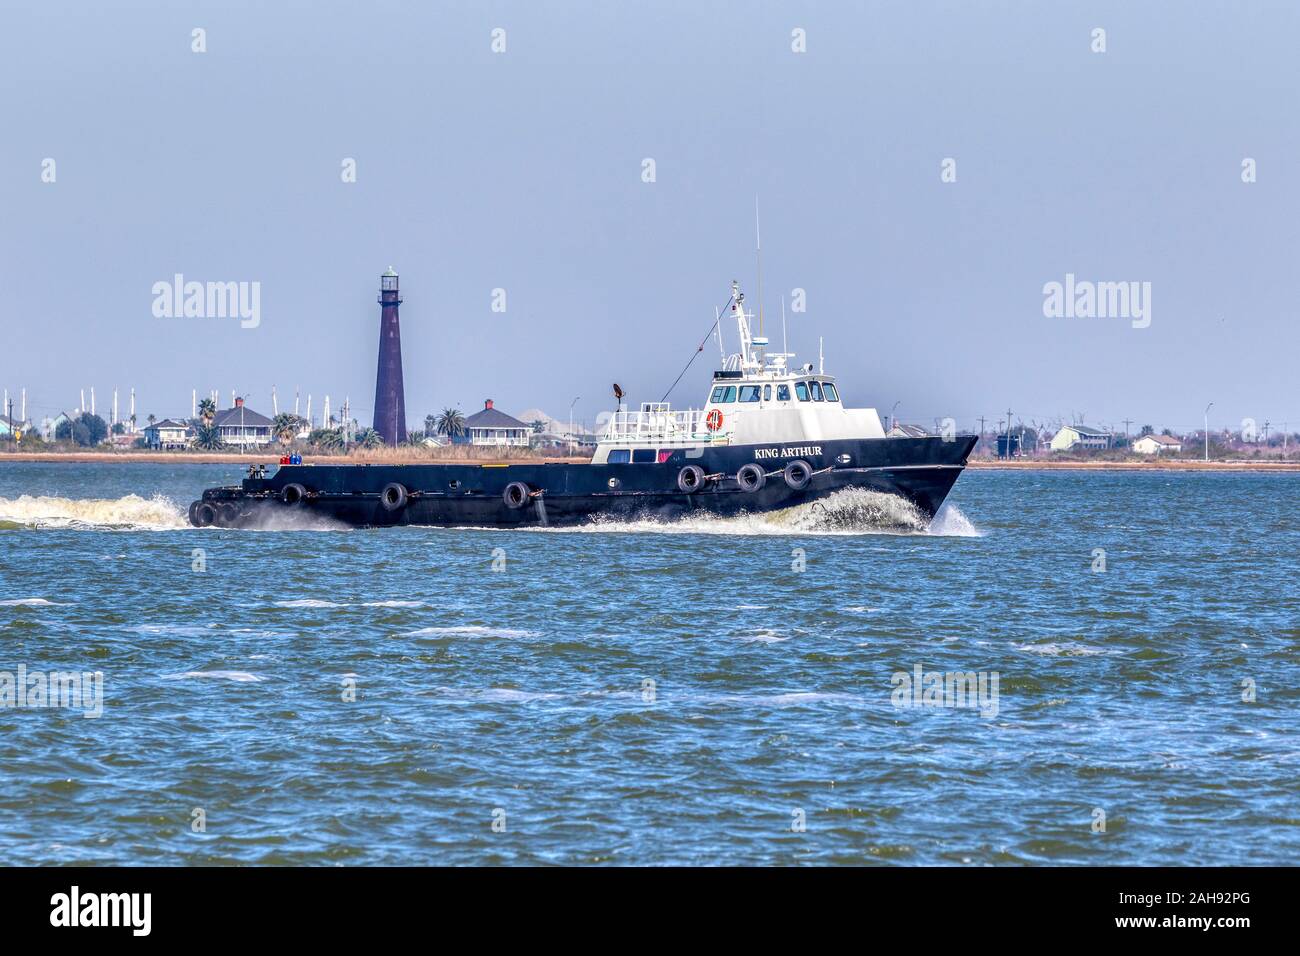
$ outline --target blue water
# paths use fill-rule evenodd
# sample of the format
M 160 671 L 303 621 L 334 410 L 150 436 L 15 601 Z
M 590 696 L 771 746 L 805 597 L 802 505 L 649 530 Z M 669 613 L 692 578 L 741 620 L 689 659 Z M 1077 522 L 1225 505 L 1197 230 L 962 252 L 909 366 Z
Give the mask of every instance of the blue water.
M 103 672 L 102 717 L 71 709 L 0 709 L 0 841 L 9 862 L 151 864 L 681 863 L 1220 864 L 1293 863 L 1300 854 L 1298 703 L 1300 682 L 1299 475 L 968 472 L 933 530 L 877 501 L 844 501 L 828 512 L 668 526 L 623 523 L 592 531 L 364 530 L 198 531 L 183 526 L 183 508 L 204 487 L 240 477 L 227 466 L 0 464 L 0 670 Z M 998 675 L 996 714 L 960 706 L 895 706 L 891 675 L 916 668 Z

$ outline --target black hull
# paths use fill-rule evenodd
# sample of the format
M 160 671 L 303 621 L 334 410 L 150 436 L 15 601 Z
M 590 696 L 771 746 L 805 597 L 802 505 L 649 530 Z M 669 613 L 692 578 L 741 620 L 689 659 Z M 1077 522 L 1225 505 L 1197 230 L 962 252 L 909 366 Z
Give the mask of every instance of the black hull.
M 797 446 L 751 445 L 705 448 L 694 454 L 678 448 L 666 462 L 610 465 L 551 463 L 496 465 L 463 464 L 285 465 L 267 479 L 246 479 L 240 487 L 208 489 L 190 509 L 190 521 L 199 526 L 248 527 L 275 525 L 296 516 L 316 516 L 358 527 L 404 525 L 510 527 L 577 525 L 598 518 L 676 518 L 695 513 L 722 516 L 779 510 L 815 501 L 846 488 L 860 488 L 901 496 L 929 519 L 936 513 L 959 476 L 976 441 L 972 435 L 949 440 L 937 438 L 812 441 Z M 742 490 L 735 474 L 745 464 L 757 464 L 766 474 L 761 489 Z M 805 461 L 813 471 L 805 488 L 792 487 L 781 470 L 792 461 Z M 708 477 L 695 492 L 680 491 L 677 480 L 683 468 L 694 464 Z M 508 484 L 526 485 L 527 497 L 513 508 L 507 500 Z M 301 488 L 305 493 L 298 501 L 286 503 Z

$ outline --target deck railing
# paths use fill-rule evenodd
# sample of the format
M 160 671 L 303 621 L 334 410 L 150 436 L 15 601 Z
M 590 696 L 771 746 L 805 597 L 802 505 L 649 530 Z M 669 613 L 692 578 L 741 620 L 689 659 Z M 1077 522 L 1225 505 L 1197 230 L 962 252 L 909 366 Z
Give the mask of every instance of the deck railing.
M 684 410 L 619 411 L 612 414 L 602 435 L 602 441 L 653 442 L 718 442 L 727 440 L 734 424 L 734 412 L 725 416 L 722 428 L 712 432 L 707 426 L 704 411 L 699 409 Z

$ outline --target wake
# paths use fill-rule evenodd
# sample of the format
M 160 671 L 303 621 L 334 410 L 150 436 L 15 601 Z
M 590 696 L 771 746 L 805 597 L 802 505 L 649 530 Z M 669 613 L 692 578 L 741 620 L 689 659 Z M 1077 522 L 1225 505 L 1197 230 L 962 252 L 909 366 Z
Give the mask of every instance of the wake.
M 746 535 L 840 535 L 891 534 L 951 537 L 979 537 L 983 534 L 953 505 L 945 504 L 931 522 L 911 503 L 896 495 L 856 488 L 846 488 L 818 501 L 772 512 L 747 514 L 730 517 L 695 515 L 677 518 L 648 517 L 639 519 L 596 518 L 584 525 L 552 528 L 530 528 L 525 530 L 546 533 L 589 533 L 593 532 Z
M 116 499 L 74 499 L 55 497 L 23 495 L 15 499 L 0 497 L 0 529 L 146 530 L 175 530 L 188 527 L 186 516 L 172 500 L 162 495 L 155 495 L 148 499 L 132 494 Z

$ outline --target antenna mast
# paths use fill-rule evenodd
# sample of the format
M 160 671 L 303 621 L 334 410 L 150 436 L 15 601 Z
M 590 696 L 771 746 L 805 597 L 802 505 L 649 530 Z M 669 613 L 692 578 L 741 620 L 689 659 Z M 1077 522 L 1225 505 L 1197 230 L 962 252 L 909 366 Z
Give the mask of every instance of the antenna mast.
M 759 337 L 762 338 L 764 334 L 763 311 L 763 293 L 761 259 L 761 232 L 759 214 L 758 197 L 756 194 L 755 202 L 757 284 L 759 329 Z

